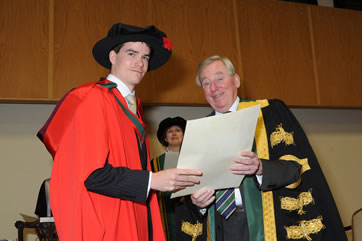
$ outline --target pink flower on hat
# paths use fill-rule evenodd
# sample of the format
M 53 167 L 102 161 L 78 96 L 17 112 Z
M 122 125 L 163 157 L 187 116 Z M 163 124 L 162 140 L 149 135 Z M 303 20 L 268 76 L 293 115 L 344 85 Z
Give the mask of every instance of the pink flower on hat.
M 168 39 L 165 37 L 163 37 L 163 47 L 169 50 L 170 51 L 171 51 L 173 47 L 173 43 Z

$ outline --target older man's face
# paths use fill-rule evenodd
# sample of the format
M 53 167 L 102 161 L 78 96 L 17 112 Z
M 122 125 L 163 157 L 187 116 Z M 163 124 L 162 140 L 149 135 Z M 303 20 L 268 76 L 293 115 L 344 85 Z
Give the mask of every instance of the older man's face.
M 230 74 L 222 61 L 217 60 L 207 66 L 201 71 L 199 75 L 204 92 L 206 99 L 213 109 L 217 111 L 222 113 L 228 111 L 231 106 L 234 102 L 237 96 L 237 90 L 240 86 L 240 77 L 236 74 L 233 76 Z

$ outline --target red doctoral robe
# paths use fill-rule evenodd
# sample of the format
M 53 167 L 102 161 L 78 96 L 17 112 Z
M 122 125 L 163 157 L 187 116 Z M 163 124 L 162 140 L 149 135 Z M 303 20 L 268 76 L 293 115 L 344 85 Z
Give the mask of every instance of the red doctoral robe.
M 97 84 L 111 83 L 107 81 L 100 81 L 83 85 L 69 92 L 57 106 L 52 115 L 39 133 L 43 132 L 42 140 L 54 159 L 51 177 L 50 192 L 51 205 L 59 238 L 62 241 L 115 241 L 119 240 L 126 241 L 148 241 L 148 218 L 147 205 L 149 205 L 152 222 L 152 233 L 153 241 L 165 241 L 156 194 L 151 190 L 147 202 L 136 202 L 107 196 L 91 192 L 86 189 L 84 182 L 92 172 L 105 166 L 106 161 L 114 167 L 126 167 L 133 170 L 142 170 L 136 133 L 137 128 L 127 115 L 128 107 L 125 100 L 116 88 L 110 89 Z M 138 99 L 139 117 L 132 114 L 145 129 L 142 114 L 142 108 Z M 147 147 L 147 170 L 150 170 L 149 151 L 149 142 L 146 135 L 144 139 Z M 135 188 L 147 188 L 147 184 L 135 185 Z M 126 110 L 122 110 L 120 102 Z M 120 103 L 114 98 L 117 97 Z

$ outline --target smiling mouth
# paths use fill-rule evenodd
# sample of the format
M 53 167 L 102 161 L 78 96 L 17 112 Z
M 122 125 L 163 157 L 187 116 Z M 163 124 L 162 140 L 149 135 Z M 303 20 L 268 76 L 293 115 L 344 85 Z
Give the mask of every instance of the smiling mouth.
M 221 97 L 223 94 L 222 92 L 221 94 L 215 95 L 213 95 L 213 99 L 217 99 Z

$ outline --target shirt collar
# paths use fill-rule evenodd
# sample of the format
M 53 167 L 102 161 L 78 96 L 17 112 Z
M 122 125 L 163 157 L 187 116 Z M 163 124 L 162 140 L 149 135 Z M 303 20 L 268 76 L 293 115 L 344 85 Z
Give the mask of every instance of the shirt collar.
M 237 111 L 237 108 L 240 101 L 240 98 L 237 96 L 234 102 L 231 107 L 230 107 L 228 111 L 230 112 L 234 112 Z M 223 114 L 225 113 L 222 113 L 215 111 L 215 115 Z
M 109 74 L 106 79 L 113 82 L 117 84 L 117 89 L 119 90 L 123 97 L 124 97 L 130 94 L 133 95 L 135 95 L 135 91 L 133 91 L 131 92 L 127 86 L 119 79 L 115 76 L 111 74 Z

